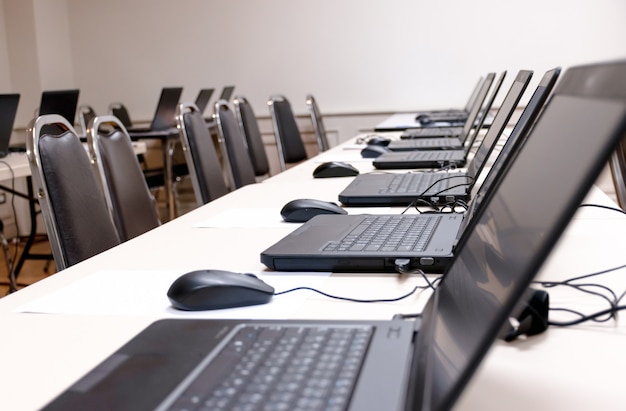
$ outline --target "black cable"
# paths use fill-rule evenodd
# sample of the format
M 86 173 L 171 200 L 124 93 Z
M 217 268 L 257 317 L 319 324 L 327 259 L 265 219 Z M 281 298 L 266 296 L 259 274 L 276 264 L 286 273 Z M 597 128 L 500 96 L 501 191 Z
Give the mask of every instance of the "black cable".
M 604 310 L 588 315 L 584 315 L 581 318 L 567 322 L 559 322 L 551 321 L 550 325 L 563 327 L 576 325 L 590 320 L 594 320 L 599 317 L 609 314 L 611 315 L 618 311 L 626 309 L 626 306 L 617 306 L 609 309 Z M 559 310 L 569 311 L 577 314 L 582 315 L 582 314 L 576 312 L 572 310 L 561 309 Z
M 626 214 L 626 211 L 620 208 L 605 205 L 597 204 L 583 203 L 585 204 L 580 204 L 579 207 L 593 207 L 600 208 L 612 211 L 618 212 L 622 214 Z
M 355 298 L 338 296 L 332 295 L 322 291 L 309 287 L 304 286 L 300 287 L 297 287 L 287 290 L 274 293 L 274 296 L 282 295 L 288 293 L 300 290 L 305 290 L 312 291 L 327 297 L 335 299 L 353 302 L 366 303 L 392 302 L 396 302 L 406 298 L 412 295 L 419 289 L 426 289 L 430 287 L 426 286 L 416 286 L 409 292 L 401 296 L 387 299 L 359 299 Z

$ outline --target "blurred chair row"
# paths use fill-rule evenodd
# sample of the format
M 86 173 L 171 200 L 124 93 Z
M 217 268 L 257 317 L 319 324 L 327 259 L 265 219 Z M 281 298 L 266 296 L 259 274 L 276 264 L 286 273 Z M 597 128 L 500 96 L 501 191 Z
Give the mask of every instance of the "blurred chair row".
M 119 118 L 112 115 L 96 116 L 92 109 L 80 110 L 80 125 L 86 130 L 88 149 L 87 154 L 78 134 L 64 117 L 53 114 L 40 116 L 33 120 L 27 131 L 27 151 L 37 193 L 57 270 L 61 270 L 161 225 L 155 201 L 144 176 L 126 128 Z M 242 97 L 236 97 L 233 110 L 225 100 L 219 100 L 214 106 L 214 118 L 217 126 L 219 154 L 201 111 L 192 103 L 179 103 L 176 119 L 197 203 L 201 205 L 245 185 L 256 183 L 257 177 L 269 174 L 269 164 L 255 115 L 248 101 Z M 269 103 L 283 165 L 305 159 L 306 153 L 289 103 L 283 96 L 273 96 Z

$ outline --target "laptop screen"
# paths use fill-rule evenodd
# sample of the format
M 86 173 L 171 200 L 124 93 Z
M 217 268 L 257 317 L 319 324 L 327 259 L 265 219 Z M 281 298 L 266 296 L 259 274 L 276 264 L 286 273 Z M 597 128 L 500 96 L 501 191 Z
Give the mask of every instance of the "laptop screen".
M 195 101 L 195 105 L 197 106 L 199 111 L 203 114 L 205 110 L 214 91 L 215 90 L 211 88 L 209 89 L 201 89 Z
M 12 133 L 16 114 L 20 96 L 20 94 L 2 94 L 0 97 L 0 157 L 5 157 L 8 153 L 10 140 Z
M 79 95 L 79 89 L 71 89 L 69 90 L 64 90 L 46 91 L 42 92 L 41 100 L 39 110 L 39 115 L 52 114 L 58 114 L 65 118 L 71 125 L 74 125 L 75 117 Z
M 183 90 L 182 87 L 173 87 L 169 88 L 163 88 L 161 94 L 153 120 L 150 128 L 154 131 L 165 130 L 176 127 L 176 121 L 175 117 L 176 113 L 176 108 Z
M 608 159 L 615 146 L 626 131 L 626 62 L 613 66 L 584 67 L 564 74 L 564 87 L 549 102 L 517 157 L 499 181 L 498 186 L 463 247 L 456 256 L 429 304 L 416 347 L 417 364 L 411 387 L 424 388 L 414 392 L 416 403 L 426 409 L 448 409 L 455 400 L 491 344 L 500 332 L 500 325 L 505 323 L 517 300 L 522 296 Z M 601 90 L 612 83 L 612 89 Z M 547 207 L 538 206 L 539 201 Z

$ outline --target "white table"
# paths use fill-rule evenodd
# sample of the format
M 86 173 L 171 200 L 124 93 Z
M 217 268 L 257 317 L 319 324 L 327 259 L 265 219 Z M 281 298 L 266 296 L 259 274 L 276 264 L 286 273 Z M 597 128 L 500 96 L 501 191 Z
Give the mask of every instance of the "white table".
M 267 208 L 277 210 L 290 199 L 306 197 L 333 200 L 351 178 L 313 179 L 309 176 L 320 160 L 313 159 L 263 183 L 245 187 L 180 217 L 126 243 L 69 268 L 7 297 L 0 299 L 0 320 L 6 328 L 0 341 L 0 350 L 5 354 L 0 372 L 3 407 L 12 410 L 32 410 L 42 406 L 154 320 L 163 317 L 162 313 L 129 315 L 104 313 L 86 315 L 93 307 L 81 306 L 72 314 L 30 314 L 17 312 L 25 305 L 40 302 L 108 272 L 112 273 L 110 283 L 94 292 L 94 306 L 97 294 L 105 294 L 112 308 L 126 304 L 127 288 L 137 283 L 132 279 L 149 271 L 182 273 L 199 268 L 220 268 L 241 271 L 263 272 L 264 268 L 259 261 L 259 253 L 289 232 L 292 227 L 269 224 L 257 228 L 231 227 L 197 228 L 210 218 L 238 211 L 261 214 L 260 210 Z M 545 334 L 512 343 L 496 342 L 457 404 L 457 409 L 484 410 L 622 409 L 626 403 L 626 391 L 622 387 L 622 371 L 626 366 L 626 326 L 623 322 L 602 324 L 584 324 L 571 329 L 550 328 Z M 625 263 L 621 238 L 626 229 L 626 216 L 595 208 L 583 208 L 578 212 L 538 277 L 544 279 L 559 280 Z M 301 304 L 285 316 L 291 318 L 368 319 L 387 319 L 397 312 L 414 312 L 425 300 L 428 293 L 422 293 L 403 301 L 383 304 L 360 304 L 332 300 L 313 294 L 300 294 Z M 402 277 L 391 274 L 354 274 L 332 274 L 319 287 L 330 293 L 368 298 L 401 295 L 421 280 L 416 276 Z M 572 306 L 580 310 L 594 311 L 599 308 L 594 300 L 587 300 L 572 290 L 550 290 L 552 304 Z M 626 290 L 626 274 L 623 270 L 596 281 L 609 284 L 619 292 Z M 604 204 L 613 204 L 602 192 L 593 188 L 586 201 Z M 336 148 L 322 157 L 347 159 L 350 155 L 347 150 Z M 364 172 L 372 165 L 358 159 L 358 151 L 352 149 L 356 166 Z M 119 273 L 125 273 L 127 281 L 120 280 Z M 146 290 L 135 289 L 139 296 Z

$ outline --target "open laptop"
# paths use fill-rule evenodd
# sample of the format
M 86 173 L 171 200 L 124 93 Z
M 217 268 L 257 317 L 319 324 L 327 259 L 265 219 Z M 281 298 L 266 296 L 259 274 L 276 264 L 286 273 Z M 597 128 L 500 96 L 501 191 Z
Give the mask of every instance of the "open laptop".
M 225 100 L 229 102 L 230 102 L 231 99 L 234 91 L 235 86 L 225 86 L 222 90 L 222 91 L 219 97 L 219 100 Z
M 214 88 L 210 88 L 208 89 L 201 89 L 198 94 L 195 101 L 195 105 L 199 108 L 200 113 L 203 113 L 208 105 L 209 102 L 214 92 Z
M 498 183 L 498 187 L 458 255 L 429 299 L 418 320 L 359 321 L 303 320 L 215 320 L 171 319 L 153 323 L 49 404 L 44 410 L 89 409 L 97 408 L 123 410 L 215 409 L 218 401 L 229 410 L 264 401 L 293 410 L 297 401 L 317 404 L 319 410 L 334 405 L 341 410 L 451 410 L 495 339 L 503 334 L 509 318 L 518 314 L 529 286 L 626 130 L 626 66 L 625 62 L 572 68 L 564 74 L 562 86 L 551 99 L 521 151 Z M 315 349 L 334 348 L 330 366 L 323 362 L 324 356 L 299 358 L 299 373 L 290 374 L 291 354 L 300 350 L 287 348 L 289 341 L 300 340 L 303 334 L 318 342 Z M 519 196 L 530 180 L 542 192 L 549 207 L 539 207 Z M 285 377 L 290 388 L 299 388 L 298 381 L 313 384 L 304 392 L 275 394 L 274 388 L 282 383 Z M 563 153 L 563 161 L 554 161 L 556 152 L 573 137 L 579 143 L 574 150 Z M 274 335 L 286 336 L 287 344 L 271 342 Z M 311 375 L 320 363 L 329 368 Z M 337 337 L 332 344 L 326 343 L 326 336 Z M 269 358 L 256 350 L 259 345 Z M 250 390 L 242 394 L 238 387 Z M 574 162 L 578 167 L 565 167 Z
M 75 118 L 79 96 L 79 89 L 69 89 L 67 90 L 61 90 L 43 91 L 41 97 L 38 115 L 53 114 L 58 114 L 65 118 L 71 125 L 75 124 Z
M 183 90 L 183 87 L 164 87 L 161 92 L 154 116 L 149 127 L 137 127 L 133 126 L 128 128 L 128 132 L 132 133 L 143 132 L 166 131 L 177 127 L 175 118 L 176 112 L 176 108 Z
M 472 133 L 474 129 L 472 126 L 482 114 L 481 108 L 485 101 L 495 78 L 495 73 L 489 73 L 481 84 L 469 113 L 467 122 L 461 127 L 440 127 L 413 129 L 406 130 L 401 136 L 401 140 L 411 139 L 414 149 L 462 149 Z M 394 152 L 396 148 L 402 141 L 391 141 L 387 147 Z M 502 81 L 503 77 L 499 79 Z
M 375 157 L 372 163 L 376 169 L 404 169 L 456 167 L 463 167 L 477 137 L 499 91 L 507 71 L 501 73 L 498 79 L 493 86 L 489 99 L 485 104 L 484 110 L 478 117 L 478 126 L 474 127 L 468 126 L 467 130 L 471 135 L 460 149 L 432 150 L 420 150 L 414 149 L 407 151 L 390 151 Z
M 20 96 L 20 94 L 0 94 L 0 158 L 6 157 L 10 151 L 10 141 L 12 134 Z
M 462 137 L 465 141 L 470 132 L 480 119 L 480 115 L 486 115 L 485 113 L 489 111 L 489 107 L 482 108 L 487 95 L 495 79 L 495 73 L 488 73 L 484 80 L 480 84 L 470 108 L 462 125 L 441 127 L 423 127 L 406 129 L 401 135 L 401 139 L 416 139 L 447 138 L 455 138 L 456 143 L 463 145 L 457 141 Z M 499 82 L 502 82 L 506 73 L 503 73 L 500 77 Z
M 390 271 L 397 270 L 397 261 L 408 260 L 413 267 L 435 272 L 448 264 L 451 256 L 442 253 L 458 253 L 451 244 L 448 232 L 441 233 L 439 227 L 428 232 L 429 238 L 417 228 L 408 228 L 406 239 L 418 239 L 414 245 L 381 248 L 379 239 L 374 242 L 354 237 L 373 216 L 363 215 L 316 216 L 262 253 L 261 261 L 271 269 L 282 271 Z M 533 165 L 527 165 L 528 178 L 510 195 L 530 210 L 534 209 L 541 210 L 537 205 L 539 200 L 542 204 L 550 204 L 548 191 L 558 189 L 558 184 L 549 189 L 542 186 L 537 180 L 551 181 L 551 173 L 562 173 L 561 169 L 571 172 L 571 168 L 578 168 L 578 157 L 584 155 L 579 151 L 589 149 L 586 145 L 571 144 L 571 139 L 585 132 L 596 137 L 597 133 L 579 125 L 579 130 L 569 126 L 580 121 L 571 119 L 565 124 L 557 126 L 543 120 L 550 111 L 563 122 L 569 116 L 580 116 L 578 108 L 567 106 L 567 96 L 553 95 L 535 125 L 522 149 L 509 169 L 517 166 L 532 141 L 543 148 L 542 156 L 537 156 Z M 600 104 L 593 100 L 583 99 L 590 111 Z M 536 168 L 546 175 L 538 177 L 532 177 L 536 171 L 530 168 Z M 583 85 L 578 85 L 582 90 L 571 87 L 585 96 Z M 431 214 L 420 214 L 420 218 L 433 218 Z M 545 161 L 543 153 L 548 153 L 553 156 Z M 556 100 L 562 102 L 553 107 L 549 103 Z M 483 202 L 481 208 L 489 207 L 490 201 Z M 387 227 L 383 225 L 380 229 L 381 233 L 387 232 Z M 601 113 L 594 113 L 596 117 L 601 118 Z M 352 248 L 351 240 L 358 246 Z M 543 131 L 550 125 L 548 132 Z M 559 170 L 552 172 L 553 167 Z M 404 214 L 402 218 L 410 218 Z M 376 237 L 381 235 L 375 231 Z M 424 254 L 431 251 L 432 255 Z M 566 112 L 561 114 L 558 110 Z
M 426 110 L 418 111 L 415 116 L 426 115 L 434 121 L 448 121 L 451 119 L 461 121 L 465 121 L 474 103 L 479 90 L 483 81 L 483 77 L 480 77 L 472 91 L 466 103 L 464 108 L 460 109 L 456 108 L 442 109 Z
M 381 205 L 408 205 L 423 199 L 424 204 L 442 205 L 469 200 L 471 191 L 493 150 L 500 138 L 530 81 L 533 71 L 521 70 L 517 75 L 513 82 L 493 120 L 492 126 L 488 129 L 473 158 L 469 163 L 466 171 L 444 173 L 430 172 L 395 173 L 368 173 L 357 176 L 339 195 L 339 201 L 348 206 Z M 410 142 L 418 140 L 406 140 Z

